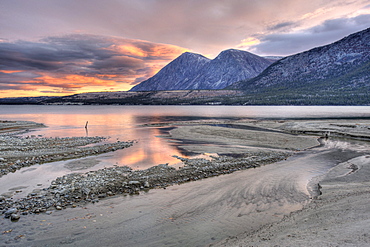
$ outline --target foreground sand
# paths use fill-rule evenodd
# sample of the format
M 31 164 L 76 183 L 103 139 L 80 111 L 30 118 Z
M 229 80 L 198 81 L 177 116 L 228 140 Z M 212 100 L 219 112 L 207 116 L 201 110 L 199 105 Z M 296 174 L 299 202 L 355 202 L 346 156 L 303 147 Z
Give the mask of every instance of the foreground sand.
M 212 126 L 196 123 L 187 124 L 172 131 L 172 138 L 179 140 L 197 141 L 208 145 L 183 145 L 188 151 L 207 152 L 215 152 L 219 154 L 235 154 L 253 152 L 281 152 L 298 153 L 287 160 L 277 163 L 218 177 L 209 178 L 179 186 L 172 186 L 164 190 L 151 190 L 148 194 L 132 197 L 117 197 L 83 208 L 68 209 L 56 212 L 51 215 L 40 214 L 22 218 L 22 224 L 15 224 L 8 221 L 0 221 L 1 226 L 6 229 L 1 237 L 7 245 L 33 246 L 95 246 L 99 245 L 122 246 L 202 246 L 211 244 L 223 246 L 368 246 L 368 236 L 366 232 L 370 225 L 367 215 L 368 178 L 369 172 L 368 143 L 361 143 L 356 146 L 355 142 L 327 140 L 324 146 L 309 150 L 318 145 L 317 138 L 328 132 L 333 136 L 356 138 L 369 138 L 369 121 L 349 120 L 295 121 L 246 121 L 220 122 Z M 317 175 L 315 171 L 326 171 L 333 167 L 325 177 L 317 177 L 307 189 L 308 180 Z M 314 186 L 320 183 L 322 195 L 309 203 L 309 189 L 311 188 L 311 198 L 319 195 Z M 287 133 L 310 134 L 306 136 L 292 136 Z M 33 228 L 35 223 L 46 226 L 39 228 Z M 298 211 L 289 217 L 283 217 L 293 211 Z M 305 149 L 309 151 L 297 152 Z
M 166 189 L 152 190 L 137 196 L 113 197 L 95 204 L 88 204 L 83 207 L 78 207 L 54 212 L 50 215 L 41 214 L 22 217 L 18 223 L 14 224 L 9 221 L 0 221 L 0 227 L 7 230 L 12 229 L 11 233 L 1 236 L 9 246 L 25 246 L 29 245 L 41 246 L 106 246 L 205 246 L 228 237 L 236 235 L 245 231 L 254 231 L 266 224 L 280 221 L 284 215 L 302 208 L 302 204 L 306 203 L 309 197 L 306 186 L 308 179 L 318 171 L 325 170 L 336 162 L 327 158 L 338 152 L 320 147 L 320 151 L 308 151 L 301 155 L 293 156 L 284 161 L 247 170 L 239 171 L 229 174 L 191 182 L 181 185 L 170 186 Z M 18 240 L 13 240 L 20 235 L 26 236 Z
M 311 184 L 319 183 L 319 195 L 312 200 L 301 210 L 295 212 L 278 223 L 267 225 L 254 232 L 246 232 L 240 235 L 228 238 L 211 246 L 370 246 L 370 235 L 368 231 L 370 224 L 370 206 L 369 202 L 370 192 L 370 153 L 369 146 L 359 146 L 357 151 L 364 151 L 365 155 L 360 156 L 339 164 L 330 170 L 327 174 L 317 177 L 311 181 Z M 370 132 L 368 121 L 354 120 L 337 120 L 308 122 L 306 121 L 285 123 L 274 126 L 289 131 L 299 133 L 321 134 L 325 131 L 331 131 L 331 135 L 368 140 Z
M 312 201 L 302 210 L 295 212 L 278 223 L 266 226 L 253 233 L 247 233 L 221 241 L 214 246 L 370 246 L 370 235 L 368 231 L 370 224 L 370 206 L 369 202 L 370 190 L 370 156 L 362 156 L 343 163 L 332 169 L 320 182 L 322 195 Z
M 344 162 L 331 169 L 328 174 L 318 177 L 311 181 L 311 185 L 319 184 L 319 195 L 314 197 L 304 208 L 284 218 L 281 222 L 266 226 L 254 232 L 248 231 L 241 235 L 225 239 L 213 246 L 370 246 L 370 235 L 368 231 L 370 224 L 370 206 L 369 202 L 370 192 L 370 149 L 361 150 L 369 153 Z M 301 136 L 295 137 L 272 133 L 267 133 L 260 135 L 261 131 L 223 130 L 219 127 L 187 126 L 172 131 L 174 135 L 184 138 L 190 138 L 201 141 L 225 143 L 237 145 L 241 143 L 255 147 L 264 148 L 303 149 L 309 146 L 310 141 Z M 294 133 L 334 137 L 343 137 L 351 139 L 370 140 L 370 124 L 368 120 L 321 120 L 319 121 L 277 121 L 243 122 L 238 124 L 249 126 L 254 126 Z M 215 151 L 218 147 L 210 147 L 208 151 Z M 189 149 L 196 150 L 200 148 L 195 146 Z M 224 148 L 230 149 L 230 146 Z

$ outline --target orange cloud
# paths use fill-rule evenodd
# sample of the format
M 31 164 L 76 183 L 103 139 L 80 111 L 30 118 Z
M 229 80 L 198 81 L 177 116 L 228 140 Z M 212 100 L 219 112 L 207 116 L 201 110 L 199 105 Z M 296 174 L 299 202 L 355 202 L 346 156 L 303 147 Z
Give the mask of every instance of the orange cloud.
M 23 72 L 20 70 L 0 70 L 0 73 L 10 74 L 14 73 Z
M 252 37 L 248 37 L 250 38 L 243 39 L 239 45 L 236 46 L 239 48 L 245 48 L 247 49 L 251 47 L 252 46 L 260 44 L 260 40 L 256 38 Z
M 187 52 L 190 50 L 181 47 L 170 45 L 160 45 L 158 46 L 154 46 L 152 50 L 149 53 L 150 56 L 155 57 L 164 57 L 171 58 L 171 59 L 175 58 L 180 54 L 185 53 L 183 52 Z
M 172 60 L 188 49 L 173 45 L 154 43 L 147 41 L 95 35 L 74 34 L 63 36 L 49 37 L 37 42 L 26 42 L 0 43 L 0 53 L 4 54 L 0 59 L 2 77 L 0 77 L 0 88 L 6 97 L 13 94 L 14 90 L 19 90 L 19 94 L 37 96 L 50 94 L 54 95 L 111 90 L 128 90 L 134 85 L 152 76 Z M 10 46 L 14 52 L 8 52 Z
M 172 45 L 162 44 L 155 44 L 143 41 L 139 41 L 141 42 L 125 44 L 117 45 L 112 45 L 109 49 L 118 52 L 123 55 L 130 56 L 145 58 L 157 57 L 168 58 L 174 58 L 183 53 L 190 50 L 184 48 Z
M 34 81 L 48 87 L 69 88 L 82 88 L 87 86 L 91 87 L 92 86 L 101 86 L 110 87 L 116 85 L 115 81 L 99 79 L 100 78 L 78 75 L 69 75 L 62 77 L 54 77 L 47 75 L 44 76 L 39 78 L 38 79 Z
M 116 47 L 115 46 L 112 48 L 116 49 L 122 54 L 141 57 L 146 57 L 148 54 L 141 49 L 130 44 L 127 45 L 120 45 Z

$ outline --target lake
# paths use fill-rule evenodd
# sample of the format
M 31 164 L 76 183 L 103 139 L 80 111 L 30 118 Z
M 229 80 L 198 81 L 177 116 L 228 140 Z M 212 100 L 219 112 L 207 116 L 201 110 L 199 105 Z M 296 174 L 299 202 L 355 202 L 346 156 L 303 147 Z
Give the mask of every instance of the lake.
M 123 141 L 133 140 L 138 141 L 132 147 L 114 152 L 99 155 L 94 157 L 97 163 L 94 167 L 83 169 L 77 172 L 85 172 L 115 165 L 121 166 L 126 165 L 134 169 L 145 169 L 155 165 L 166 163 L 170 165 L 175 165 L 180 163 L 178 159 L 173 157 L 175 155 L 183 157 L 197 157 L 201 155 L 187 152 L 179 147 L 187 144 L 168 139 L 168 132 L 169 128 L 144 126 L 146 125 L 167 122 L 173 122 L 175 127 L 177 121 L 183 121 L 219 119 L 228 119 L 232 120 L 245 119 L 306 119 L 329 118 L 370 118 L 370 106 L 364 106 L 241 106 L 122 106 L 100 105 L 93 106 L 59 105 L 2 105 L 0 109 L 0 120 L 19 120 L 32 121 L 45 124 L 47 127 L 23 134 L 23 136 L 33 135 L 47 137 L 98 136 L 109 137 L 108 141 L 114 142 L 118 140 Z M 46 186 L 57 177 L 76 171 L 69 170 L 65 165 L 68 161 L 61 161 L 38 166 L 26 167 L 16 172 L 0 178 L 0 194 L 19 186 L 19 180 L 24 186 L 23 193 L 19 193 L 16 197 L 22 197 L 41 185 Z M 88 132 L 84 127 L 88 120 Z
M 40 135 L 44 137 L 93 136 L 101 136 L 110 137 L 110 141 L 119 141 L 136 140 L 137 142 L 134 146 L 108 155 L 101 155 L 102 167 L 110 164 L 127 165 L 135 169 L 144 169 L 154 165 L 165 163 L 174 164 L 179 161 L 171 156 L 173 155 L 184 156 L 192 155 L 178 148 L 178 143 L 162 137 L 167 135 L 168 129 L 157 127 L 146 127 L 142 125 L 168 122 L 187 121 L 205 119 L 241 119 L 245 118 L 280 119 L 353 118 L 370 118 L 370 106 L 113 106 L 109 105 L 85 106 L 63 105 L 56 106 L 46 105 L 2 105 L 0 109 L 0 120 L 21 120 L 32 121 L 44 124 L 48 127 L 31 132 L 24 135 Z M 88 132 L 83 128 L 88 120 Z

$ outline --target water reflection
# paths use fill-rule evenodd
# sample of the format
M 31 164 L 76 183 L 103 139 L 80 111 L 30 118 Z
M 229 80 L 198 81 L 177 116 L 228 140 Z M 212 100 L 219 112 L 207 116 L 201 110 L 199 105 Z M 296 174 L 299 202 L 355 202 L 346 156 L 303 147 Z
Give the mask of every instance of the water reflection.
M 117 141 L 138 140 L 133 147 L 104 156 L 105 161 L 113 164 L 128 165 L 134 168 L 144 168 L 161 163 L 173 163 L 178 161 L 172 155 L 184 156 L 183 152 L 176 143 L 171 143 L 166 139 L 157 137 L 167 130 L 159 128 L 142 127 L 143 124 L 149 124 L 165 122 L 187 121 L 203 119 L 211 119 L 270 118 L 318 118 L 323 117 L 327 118 L 370 117 L 370 107 L 363 106 L 355 107 L 331 106 L 305 106 L 301 107 L 291 106 L 62 106 L 8 106 L 0 108 L 0 119 L 9 120 L 25 120 L 43 123 L 48 127 L 36 131 L 32 134 L 47 137 L 94 136 L 102 136 L 111 137 L 108 141 L 113 142 Z M 88 121 L 88 129 L 84 128 Z
M 127 165 L 135 169 L 144 169 L 151 166 L 163 163 L 168 163 L 173 164 L 179 161 L 171 156 L 174 155 L 182 155 L 177 147 L 168 143 L 168 140 L 156 136 L 163 135 L 164 130 L 159 128 L 143 127 L 141 125 L 147 123 L 156 123 L 164 121 L 160 116 L 152 116 L 148 117 L 124 112 L 119 112 L 115 113 L 97 111 L 93 112 L 89 111 L 78 111 L 78 115 L 75 110 L 68 113 L 55 111 L 54 113 L 34 114 L 23 113 L 14 117 L 10 115 L 3 118 L 8 119 L 16 119 L 29 120 L 43 123 L 48 127 L 33 131 L 32 135 L 47 137 L 93 136 L 102 136 L 109 137 L 108 142 L 135 140 L 137 141 L 134 146 L 127 149 L 118 151 L 102 157 L 96 157 L 112 164 Z M 85 127 L 88 120 L 88 128 Z M 30 132 L 23 135 L 30 135 Z
M 0 120 L 18 120 L 33 121 L 45 124 L 46 128 L 36 130 L 31 134 L 36 136 L 53 137 L 100 136 L 110 137 L 107 142 L 137 140 L 133 147 L 92 157 L 96 159 L 95 166 L 77 172 L 85 172 L 91 170 L 95 170 L 114 165 L 127 165 L 135 169 L 145 169 L 154 165 L 165 163 L 176 165 L 179 161 L 171 156 L 176 155 L 184 157 L 194 155 L 185 152 L 179 147 L 180 143 L 171 142 L 167 139 L 159 137 L 166 134 L 167 128 L 143 127 L 143 124 L 149 124 L 165 122 L 187 121 L 203 119 L 229 119 L 252 118 L 318 118 L 323 117 L 328 118 L 355 117 L 370 118 L 370 107 L 300 107 L 242 106 L 31 106 L 12 106 L 0 107 Z M 19 186 L 19 182 L 28 187 L 25 191 L 35 188 L 40 184 L 44 186 L 57 177 L 72 171 L 64 166 L 69 161 L 63 161 L 43 165 L 29 167 L 0 178 L 0 192 Z M 88 124 L 87 130 L 85 127 L 87 120 Z

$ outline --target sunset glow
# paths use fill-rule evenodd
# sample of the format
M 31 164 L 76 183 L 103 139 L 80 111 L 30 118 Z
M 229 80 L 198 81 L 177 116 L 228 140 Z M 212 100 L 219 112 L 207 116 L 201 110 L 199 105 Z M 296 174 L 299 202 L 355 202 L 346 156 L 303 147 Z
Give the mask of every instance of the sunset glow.
M 147 55 L 143 50 L 139 48 L 132 45 L 121 45 L 123 46 L 119 46 L 119 51 L 123 54 L 125 54 L 129 56 L 146 57 Z
M 15 0 L 2 2 L 2 9 L 6 14 L 0 20 L 0 89 L 1 97 L 38 96 L 59 96 L 85 92 L 114 91 L 125 91 L 152 76 L 176 57 L 187 51 L 199 53 L 213 59 L 223 50 L 234 48 L 245 50 L 261 56 L 273 55 L 280 56 L 290 55 L 333 42 L 355 32 L 368 28 L 370 21 L 370 0 L 351 1 L 347 0 L 335 1 L 314 0 L 310 1 L 283 0 L 241 1 L 236 0 L 226 1 L 217 0 L 193 1 L 179 1 L 169 4 L 165 1 L 155 1 L 150 3 L 144 0 L 132 1 L 125 0 L 115 1 L 108 0 L 104 2 L 104 8 L 96 1 L 83 1 L 77 0 L 72 3 L 68 1 L 30 1 Z
M 242 48 L 246 49 L 252 46 L 257 45 L 261 42 L 256 38 L 250 37 L 249 38 L 243 39 L 239 45 L 236 47 L 241 48 Z
M 17 70 L 0 70 L 0 73 L 11 74 L 21 72 L 23 71 Z
M 13 53 L 3 49 L 7 61 L 3 62 L 4 69 L 0 70 L 0 93 L 9 97 L 38 96 L 58 96 L 86 92 L 115 91 L 127 91 L 134 85 L 152 76 L 169 62 L 187 50 L 183 48 L 172 45 L 160 44 L 143 41 L 92 35 L 84 35 L 75 35 L 51 37 L 37 42 L 30 42 L 26 43 L 27 53 Z M 25 49 L 23 42 L 6 43 L 16 50 Z M 70 57 L 64 57 L 62 52 L 67 52 Z M 23 69 L 15 71 L 15 66 Z

